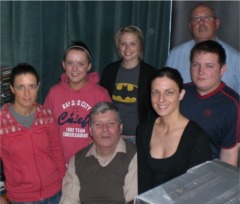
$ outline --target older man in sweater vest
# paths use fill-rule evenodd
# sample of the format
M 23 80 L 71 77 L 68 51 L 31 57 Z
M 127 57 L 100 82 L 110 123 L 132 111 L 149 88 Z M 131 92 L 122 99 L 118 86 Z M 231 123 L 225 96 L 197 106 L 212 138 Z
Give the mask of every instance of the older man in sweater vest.
M 122 124 L 118 110 L 112 103 L 106 102 L 100 102 L 91 110 L 90 115 L 89 126 L 91 135 L 93 138 L 94 143 L 76 153 L 74 157 L 71 160 L 63 182 L 62 194 L 63 193 L 60 204 L 78 204 L 82 203 L 87 204 L 94 203 L 115 204 L 131 203 L 137 194 L 137 157 L 135 145 L 122 139 L 121 136 L 122 128 Z

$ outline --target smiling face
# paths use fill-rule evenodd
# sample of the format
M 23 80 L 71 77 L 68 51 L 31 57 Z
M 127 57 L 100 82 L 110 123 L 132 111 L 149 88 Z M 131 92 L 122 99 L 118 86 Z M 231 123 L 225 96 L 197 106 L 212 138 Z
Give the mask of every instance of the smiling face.
M 197 44 L 197 42 L 201 42 L 207 40 L 215 40 L 217 30 L 220 24 L 220 23 L 219 19 L 215 18 L 211 18 L 215 16 L 214 15 L 213 11 L 209 8 L 203 5 L 196 7 L 192 12 L 191 16 L 192 20 L 190 20 L 189 24 L 189 28 L 194 37 L 195 40 Z M 197 17 L 204 17 L 199 21 L 195 21 L 193 20 L 198 18 Z
M 119 45 L 118 49 L 120 54 L 122 57 L 124 61 L 134 61 L 138 62 L 139 60 L 140 53 L 141 49 L 139 40 L 136 34 L 128 32 L 124 32 L 119 39 Z
M 191 73 L 191 77 L 194 84 L 195 84 L 200 95 L 205 95 L 213 91 L 219 86 L 221 82 L 221 78 L 226 70 L 226 65 L 220 66 L 219 62 L 218 55 L 213 53 L 200 52 L 196 52 L 194 56 L 193 57 L 191 64 L 191 70 L 190 68 Z
M 85 83 L 85 78 L 87 74 L 87 73 L 91 68 L 91 64 L 89 61 L 87 53 L 84 51 L 82 50 L 73 49 L 69 50 L 64 61 L 62 61 L 62 65 L 69 79 L 69 83 L 72 88 L 76 90 L 80 89 Z
M 179 104 L 185 93 L 183 89 L 180 94 L 178 85 L 172 80 L 167 77 L 158 77 L 153 80 L 151 86 L 151 101 L 153 108 L 159 116 L 163 116 L 162 117 L 171 115 L 177 113 L 178 115 L 179 111 Z
M 109 110 L 104 113 L 97 113 L 92 116 L 92 119 L 90 129 L 90 133 L 92 136 L 97 148 L 105 149 L 109 149 L 113 151 L 114 151 L 119 140 L 122 132 L 122 125 L 117 119 L 116 113 L 113 110 Z
M 13 86 L 11 85 L 10 87 L 12 92 L 15 96 L 15 102 L 14 100 L 15 110 L 18 112 L 22 112 L 22 110 L 31 109 L 34 105 L 37 98 L 38 91 L 39 89 L 39 85 L 36 78 L 33 74 L 27 73 L 25 74 L 21 74 L 16 76 L 14 82 Z

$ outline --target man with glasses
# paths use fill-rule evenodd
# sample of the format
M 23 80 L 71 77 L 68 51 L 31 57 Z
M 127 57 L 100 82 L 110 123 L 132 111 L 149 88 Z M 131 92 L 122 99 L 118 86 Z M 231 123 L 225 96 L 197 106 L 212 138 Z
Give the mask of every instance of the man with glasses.
M 209 5 L 204 3 L 200 3 L 193 7 L 190 13 L 188 27 L 193 36 L 193 39 L 182 44 L 172 49 L 170 53 L 166 62 L 166 66 L 175 68 L 179 70 L 183 78 L 185 83 L 189 82 L 191 81 L 189 67 L 190 69 L 190 63 L 189 58 L 192 47 L 197 43 L 208 40 L 215 40 L 222 45 L 225 50 L 227 56 L 227 60 L 226 64 L 227 66 L 227 70 L 222 79 L 226 84 L 240 94 L 239 72 L 240 74 L 240 56 L 239 52 L 215 36 L 220 25 L 220 20 L 216 17 L 214 9 Z

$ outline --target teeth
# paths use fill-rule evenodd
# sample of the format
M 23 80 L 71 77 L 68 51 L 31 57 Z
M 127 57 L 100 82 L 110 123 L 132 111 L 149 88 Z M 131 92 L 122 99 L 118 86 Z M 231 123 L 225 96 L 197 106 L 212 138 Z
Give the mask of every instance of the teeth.
M 163 109 L 163 108 L 167 108 L 167 106 L 165 105 L 159 105 L 159 107 Z

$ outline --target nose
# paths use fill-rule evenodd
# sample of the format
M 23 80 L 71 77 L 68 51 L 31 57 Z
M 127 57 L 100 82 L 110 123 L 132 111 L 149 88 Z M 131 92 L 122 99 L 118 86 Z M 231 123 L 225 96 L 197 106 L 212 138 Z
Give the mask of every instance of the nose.
M 204 68 L 201 66 L 200 65 L 198 70 L 199 74 L 202 74 L 204 72 Z
M 28 88 L 25 88 L 24 91 L 24 95 L 27 96 L 28 96 L 30 92 Z
M 128 44 L 125 45 L 125 50 L 129 50 L 130 49 L 130 45 Z
M 203 24 L 205 21 L 201 18 L 199 22 L 199 24 Z
M 159 98 L 157 99 L 161 102 L 164 101 L 164 97 L 165 99 L 164 94 L 160 93 L 159 93 Z
M 73 71 L 77 70 L 77 64 L 73 63 L 72 68 Z
M 103 130 L 106 131 L 108 130 L 108 125 L 109 124 L 105 123 L 103 125 Z
M 201 16 L 199 23 L 200 24 L 201 24 L 205 23 L 205 19 L 202 17 Z

